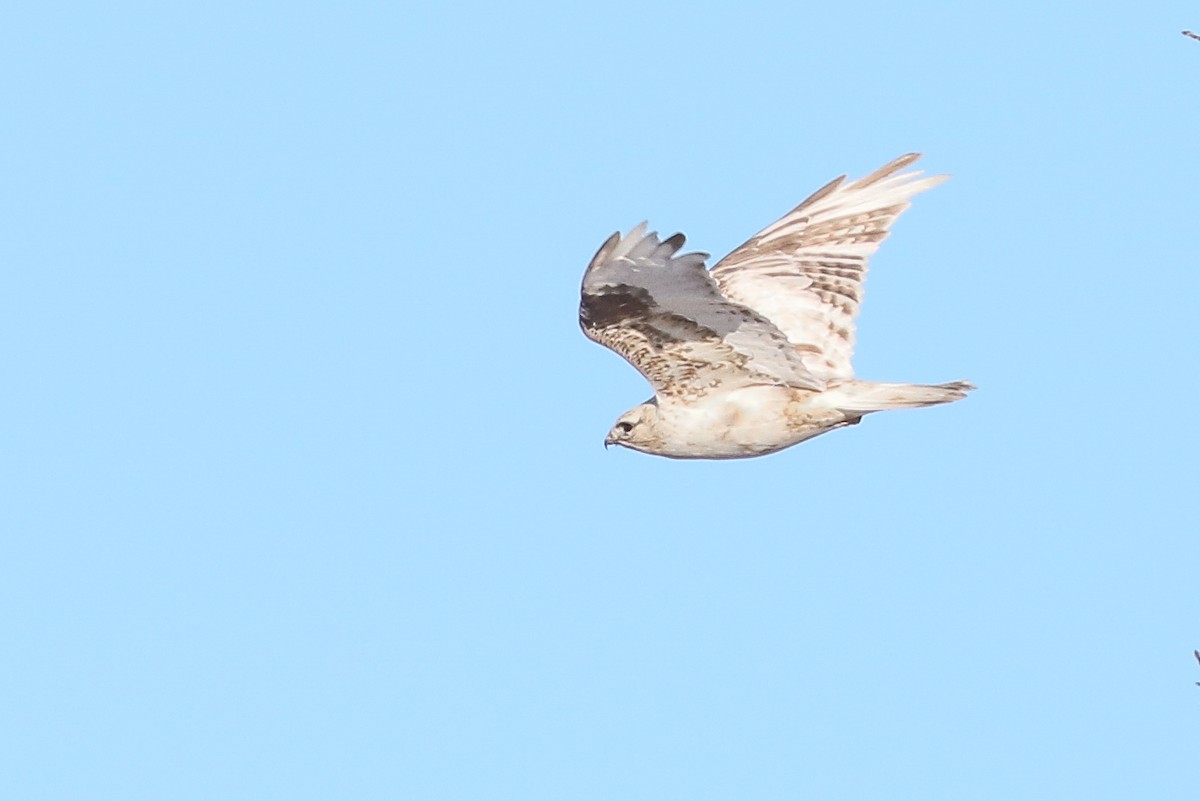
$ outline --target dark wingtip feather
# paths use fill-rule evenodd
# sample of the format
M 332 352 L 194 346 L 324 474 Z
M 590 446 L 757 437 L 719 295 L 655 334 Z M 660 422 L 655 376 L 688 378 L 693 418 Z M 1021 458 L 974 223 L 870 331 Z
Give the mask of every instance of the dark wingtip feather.
M 686 237 L 681 233 L 676 233 L 661 243 L 665 246 L 670 248 L 671 254 L 676 252 L 686 243 Z
M 588 270 L 606 260 L 608 256 L 616 247 L 621 239 L 621 233 L 618 231 L 612 234 L 600 247 L 590 261 L 588 266 Z

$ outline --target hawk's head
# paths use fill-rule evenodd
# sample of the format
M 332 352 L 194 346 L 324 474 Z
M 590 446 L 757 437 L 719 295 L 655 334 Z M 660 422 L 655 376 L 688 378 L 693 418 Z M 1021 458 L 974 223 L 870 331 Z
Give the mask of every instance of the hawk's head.
M 611 445 L 619 445 L 642 451 L 655 452 L 662 441 L 658 427 L 659 414 L 657 404 L 652 400 L 633 408 L 620 416 L 606 437 L 604 443 L 606 448 Z

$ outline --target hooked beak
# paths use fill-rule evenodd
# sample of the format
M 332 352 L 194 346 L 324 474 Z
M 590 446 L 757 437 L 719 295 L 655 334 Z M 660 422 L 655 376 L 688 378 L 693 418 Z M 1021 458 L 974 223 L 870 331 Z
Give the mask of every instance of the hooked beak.
M 606 436 L 604 442 L 604 446 L 606 450 L 612 445 L 616 444 L 616 440 L 610 436 Z

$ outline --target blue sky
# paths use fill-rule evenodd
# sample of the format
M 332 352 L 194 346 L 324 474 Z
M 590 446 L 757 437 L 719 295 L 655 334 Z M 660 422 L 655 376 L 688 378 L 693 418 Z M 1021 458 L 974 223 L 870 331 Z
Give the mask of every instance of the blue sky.
M 915 4 L 616 3 L 580 5 L 222 4 L 25 4 L 6 16 L 0 60 L 4 96 L 0 412 L 0 600 L 6 657 L 0 667 L 0 797 L 27 799 L 623 799 L 1157 799 L 1194 799 L 1200 746 L 1200 598 L 1196 482 L 1197 222 L 1200 218 L 1200 45 L 1178 33 L 1200 25 L 1195 3 Z M 974 380 L 981 390 L 953 407 L 889 414 L 770 457 L 740 462 L 676 462 L 600 446 L 613 419 L 649 394 L 640 375 L 580 334 L 575 319 L 581 271 L 602 240 L 643 220 L 720 256 L 838 173 L 864 173 L 912 149 L 954 179 L 919 198 L 874 261 L 855 360 L 861 376 L 879 380 Z

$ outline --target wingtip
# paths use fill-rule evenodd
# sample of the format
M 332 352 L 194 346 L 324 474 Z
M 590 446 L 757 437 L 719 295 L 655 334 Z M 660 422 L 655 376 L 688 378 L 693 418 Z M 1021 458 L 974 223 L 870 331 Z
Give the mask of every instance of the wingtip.
M 685 234 L 678 232 L 662 241 L 662 245 L 670 248 L 671 253 L 676 253 L 686 242 Z
M 923 156 L 918 152 L 910 152 L 891 161 L 867 175 L 853 182 L 850 187 L 858 189 L 868 187 L 888 181 L 892 181 L 901 179 L 908 180 L 916 179 L 922 175 L 922 171 L 914 171 L 897 175 L 902 170 L 910 166 Z M 930 180 L 926 178 L 922 180 Z
M 609 256 L 619 244 L 621 240 L 621 235 L 620 231 L 616 231 L 605 240 L 589 262 L 587 270 L 591 270 L 592 268 L 608 259 Z
M 680 239 L 673 237 L 665 242 L 660 242 L 657 232 L 648 231 L 648 221 L 643 221 L 624 234 L 618 230 L 609 237 L 596 253 L 589 264 L 589 270 L 607 261 L 635 255 L 642 249 L 656 250 L 666 244 L 670 244 L 672 253 L 682 245 L 682 235 L 677 235 Z

